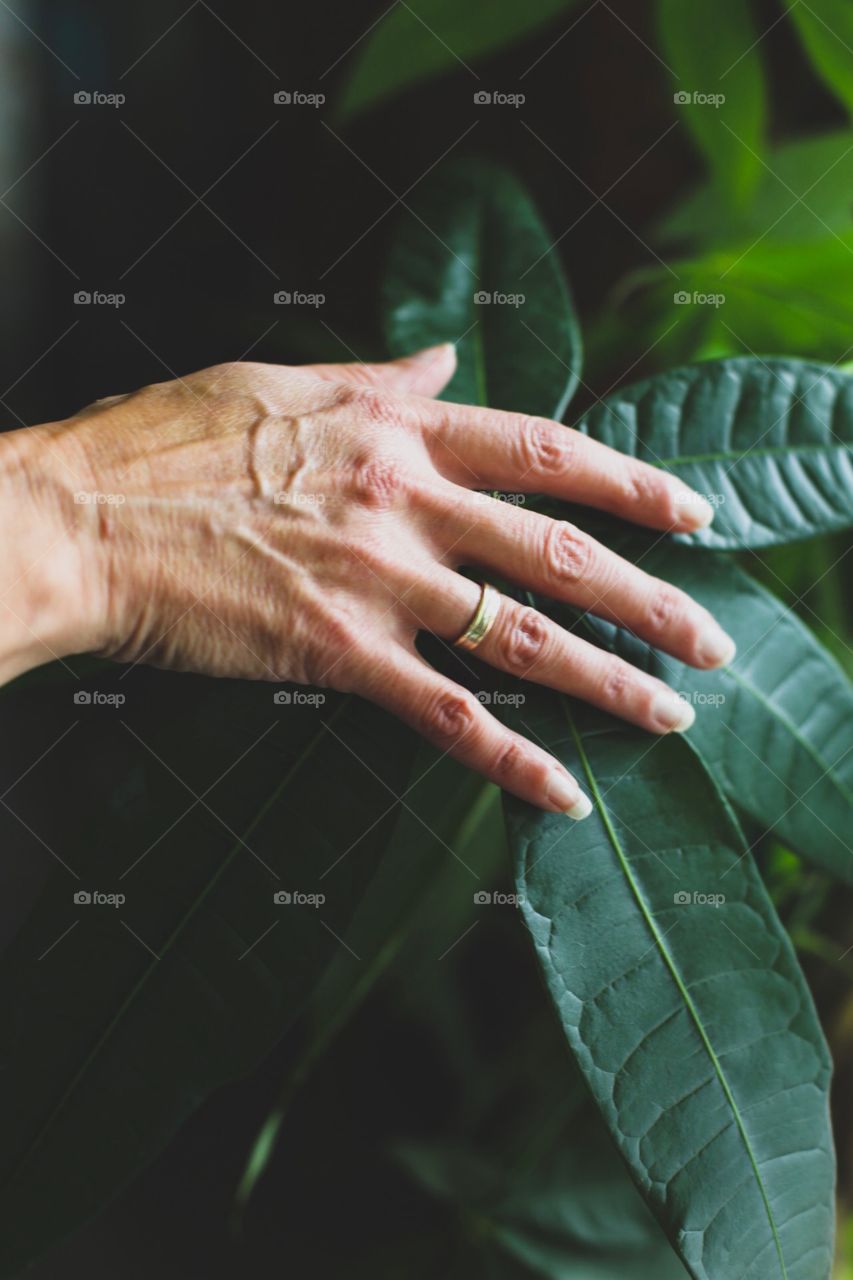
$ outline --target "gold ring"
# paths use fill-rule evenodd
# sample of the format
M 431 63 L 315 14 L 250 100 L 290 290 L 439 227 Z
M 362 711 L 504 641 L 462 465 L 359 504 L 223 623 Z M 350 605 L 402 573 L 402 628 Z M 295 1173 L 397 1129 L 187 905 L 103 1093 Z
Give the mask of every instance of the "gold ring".
M 493 627 L 500 609 L 501 597 L 497 590 L 488 583 L 482 583 L 479 603 L 469 625 L 455 642 L 456 646 L 469 651 L 477 649 Z

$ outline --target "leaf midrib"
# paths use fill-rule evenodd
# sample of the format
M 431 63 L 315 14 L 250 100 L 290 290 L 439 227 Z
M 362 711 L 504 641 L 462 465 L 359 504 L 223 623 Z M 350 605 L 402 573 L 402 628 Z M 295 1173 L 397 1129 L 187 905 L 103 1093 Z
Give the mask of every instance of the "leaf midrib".
M 697 1030 L 730 1108 L 748 1156 L 763 1202 L 777 1252 L 783 1280 L 789 1279 L 778 1231 L 765 1186 L 738 1106 L 721 1063 L 705 1030 L 697 1009 L 652 914 L 649 910 L 612 822 L 566 698 L 559 694 L 559 699 L 600 815 L 623 872 L 653 938 L 654 942 L 672 977 Z

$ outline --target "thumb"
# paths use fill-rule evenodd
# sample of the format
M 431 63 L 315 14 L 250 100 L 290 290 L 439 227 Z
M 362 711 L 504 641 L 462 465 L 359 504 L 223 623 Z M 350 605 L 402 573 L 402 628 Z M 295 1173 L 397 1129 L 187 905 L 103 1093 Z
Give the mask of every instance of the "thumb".
M 400 394 L 413 394 L 434 397 L 444 389 L 456 370 L 456 351 L 453 343 L 444 343 L 395 360 L 381 363 L 321 364 L 306 366 L 310 371 L 323 378 L 350 383 L 354 385 L 381 388 Z

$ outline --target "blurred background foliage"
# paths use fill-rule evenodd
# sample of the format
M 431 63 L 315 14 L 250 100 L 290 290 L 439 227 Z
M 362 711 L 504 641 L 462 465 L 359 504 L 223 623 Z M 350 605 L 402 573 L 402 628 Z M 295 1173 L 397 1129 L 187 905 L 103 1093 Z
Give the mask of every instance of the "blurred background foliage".
M 116 7 L 105 0 L 17 1 L 0 7 L 0 239 L 4 324 L 0 402 L 7 427 L 65 416 L 90 400 L 226 359 L 348 359 L 381 355 L 378 288 L 390 227 L 407 213 L 407 194 L 445 154 L 477 154 L 509 163 L 536 198 L 576 291 L 590 354 L 579 409 L 617 385 L 679 362 L 729 354 L 791 354 L 842 366 L 853 361 L 853 9 L 847 0 L 593 0 L 412 0 L 412 4 L 322 0 L 297 9 L 263 0 Z M 337 1039 L 329 1035 L 328 1005 L 290 1035 L 256 1078 L 208 1101 L 165 1155 L 101 1218 L 34 1271 L 36 1277 L 264 1274 L 273 1258 L 286 1258 L 294 1275 L 635 1278 L 681 1274 L 614 1158 L 582 1094 L 566 1097 L 565 1062 L 510 907 L 451 914 L 439 880 L 378 972 L 335 999 Z M 843 1203 L 853 1190 L 853 1021 L 850 898 L 763 833 L 748 832 L 807 971 L 837 1063 L 835 1109 Z M 848 536 L 748 557 L 770 588 L 797 610 L 851 673 Z M 467 823 L 440 834 L 497 888 L 505 876 L 492 795 Z M 72 97 L 80 85 L 128 95 L 125 108 L 80 116 Z M 126 292 L 120 317 L 73 306 L 78 287 Z M 324 293 L 322 310 L 295 313 L 272 304 L 275 289 Z M 326 107 L 274 108 L 274 90 L 326 93 Z M 524 107 L 478 108 L 475 92 L 524 93 Z M 838 1280 L 853 1277 L 853 1225 L 841 1229 Z M 247 1134 L 263 1135 L 247 1170 Z M 695 94 L 725 96 L 720 106 L 691 100 Z

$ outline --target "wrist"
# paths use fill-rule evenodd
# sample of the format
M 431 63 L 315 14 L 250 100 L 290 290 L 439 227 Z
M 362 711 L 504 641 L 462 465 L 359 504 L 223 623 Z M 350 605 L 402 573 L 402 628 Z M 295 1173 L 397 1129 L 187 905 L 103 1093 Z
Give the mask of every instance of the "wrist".
M 84 460 L 69 449 L 68 431 L 61 423 L 13 431 L 0 436 L 0 543 L 2 550 L 0 580 L 0 680 L 7 680 L 33 667 L 75 653 L 99 649 L 104 641 L 106 607 L 95 569 L 98 560 L 86 519 L 80 519 L 81 497 L 96 492 Z

